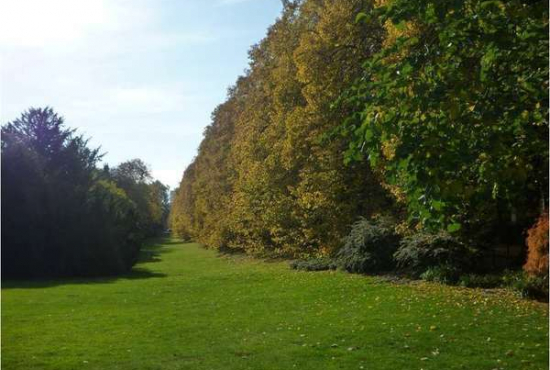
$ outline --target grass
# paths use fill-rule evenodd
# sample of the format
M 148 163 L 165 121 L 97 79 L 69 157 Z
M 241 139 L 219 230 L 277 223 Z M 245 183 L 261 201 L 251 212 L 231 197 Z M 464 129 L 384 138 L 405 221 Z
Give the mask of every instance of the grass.
M 548 305 L 519 299 L 504 291 L 491 292 L 430 284 L 396 285 L 373 278 L 337 272 L 306 272 L 290 270 L 285 262 L 267 263 L 246 258 L 218 258 L 215 253 L 195 245 L 166 240 L 148 247 L 144 254 L 144 259 L 130 276 L 115 278 L 28 282 L 4 282 L 2 292 L 2 369 L 13 369 L 305 369 L 548 369 Z

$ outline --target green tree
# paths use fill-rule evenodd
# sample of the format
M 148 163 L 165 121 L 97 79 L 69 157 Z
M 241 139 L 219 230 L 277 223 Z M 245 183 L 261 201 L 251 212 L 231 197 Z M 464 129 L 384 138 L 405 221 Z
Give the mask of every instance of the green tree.
M 65 127 L 63 119 L 50 108 L 38 109 L 31 108 L 19 118 L 2 127 L 2 262 L 3 276 L 16 277 L 74 275 L 87 275 L 122 272 L 131 267 L 135 262 L 141 239 L 128 236 L 135 227 L 133 220 L 134 206 L 126 197 L 123 191 L 111 184 L 105 187 L 105 192 L 111 192 L 109 200 L 97 201 L 102 183 L 98 183 L 96 165 L 101 156 L 98 150 L 87 147 L 87 140 Z
M 343 124 L 342 131 L 349 143 L 346 153 L 348 162 L 366 159 L 383 173 L 386 181 L 400 188 L 405 196 L 411 223 L 433 229 L 446 228 L 450 231 L 478 232 L 489 229 L 502 234 L 502 225 L 516 222 L 515 239 L 519 239 L 521 227 L 530 223 L 548 196 L 548 3 L 541 1 L 445 1 L 395 0 L 375 11 L 367 10 L 357 17 L 362 20 L 378 19 L 391 22 L 398 30 L 406 30 L 412 23 L 415 32 L 404 32 L 375 56 L 364 60 L 364 72 L 347 94 L 347 103 L 355 105 L 355 111 Z
M 149 167 L 140 159 L 132 159 L 122 163 L 110 170 L 110 177 L 118 186 L 124 190 L 130 200 L 135 203 L 138 216 L 137 227 L 145 238 L 157 235 L 164 230 L 164 226 L 167 209 L 167 204 L 168 188 L 158 181 L 153 181 Z

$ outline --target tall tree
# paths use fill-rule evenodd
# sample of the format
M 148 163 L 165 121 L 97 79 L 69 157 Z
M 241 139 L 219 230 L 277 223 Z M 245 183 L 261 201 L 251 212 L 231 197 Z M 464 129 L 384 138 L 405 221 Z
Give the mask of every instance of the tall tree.
M 135 203 L 138 217 L 138 228 L 144 237 L 151 237 L 163 231 L 168 191 L 167 187 L 158 181 L 153 182 L 150 169 L 142 160 L 136 158 L 122 163 L 110 170 L 111 174 L 110 177 L 117 185 L 124 190 L 130 200 Z
M 109 233 L 107 228 L 113 230 L 123 228 L 125 232 L 132 230 L 133 203 L 127 202 L 123 191 L 109 184 L 110 198 L 98 203 L 94 201 L 97 194 L 96 164 L 101 157 L 98 150 L 88 148 L 86 139 L 65 127 L 63 119 L 50 108 L 38 109 L 31 108 L 19 118 L 2 127 L 2 262 L 3 276 L 32 276 L 77 275 L 120 272 L 129 268 L 135 261 L 140 240 L 128 240 L 124 233 Z M 101 243 L 94 243 L 98 235 L 104 236 Z M 112 219 L 112 224 L 97 221 Z
M 335 129 L 346 114 L 330 109 L 333 102 L 361 71 L 360 60 L 379 48 L 383 32 L 382 26 L 374 22 L 371 30 L 365 30 L 354 26 L 355 16 L 364 0 L 327 1 L 310 0 L 285 3 L 282 15 L 268 31 L 266 38 L 250 49 L 250 68 L 229 92 L 227 101 L 214 111 L 212 125 L 207 128 L 196 159 L 185 173 L 176 196 L 171 218 L 174 230 L 185 234 L 189 233 L 200 242 L 215 248 L 240 248 L 250 252 L 268 251 L 289 255 L 333 253 L 355 218 L 381 212 L 390 202 L 367 163 L 344 167 L 342 154 L 345 139 L 322 140 L 325 134 Z
M 548 3 L 541 1 L 410 1 L 392 0 L 374 12 L 367 10 L 357 18 L 364 20 L 378 18 L 391 24 L 402 32 L 375 57 L 365 60 L 363 75 L 349 91 L 349 102 L 356 105 L 355 113 L 344 124 L 344 131 L 349 137 L 348 160 L 360 160 L 367 156 L 371 164 L 383 172 L 387 181 L 400 188 L 406 199 L 411 223 L 431 229 L 448 228 L 449 232 L 461 229 L 466 234 L 491 231 L 504 239 L 521 242 L 521 229 L 530 224 L 548 197 Z

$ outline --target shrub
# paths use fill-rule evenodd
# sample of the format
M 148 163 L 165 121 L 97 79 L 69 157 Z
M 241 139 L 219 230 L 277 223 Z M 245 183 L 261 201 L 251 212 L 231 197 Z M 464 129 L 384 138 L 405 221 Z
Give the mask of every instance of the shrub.
M 549 220 L 548 213 L 545 211 L 539 218 L 535 224 L 528 231 L 528 236 L 526 240 L 526 243 L 528 247 L 527 261 L 523 267 L 528 274 L 532 276 L 548 276 L 549 260 Z
M 428 268 L 425 272 L 420 275 L 421 279 L 428 281 L 436 282 L 446 284 L 453 285 L 457 283 L 460 275 L 460 271 L 456 268 L 452 266 L 446 265 L 441 265 Z
M 296 260 L 291 262 L 290 265 L 291 269 L 309 271 L 316 271 L 333 270 L 337 268 L 336 263 L 332 260 L 328 258 L 314 258 L 306 260 Z
M 513 287 L 517 284 L 519 280 L 523 280 L 525 277 L 525 272 L 523 271 L 517 271 L 505 270 L 501 278 L 503 286 L 509 287 Z
M 548 300 L 549 293 L 548 282 L 548 275 L 536 276 L 531 276 L 523 271 L 518 271 L 516 272 L 511 272 L 504 274 L 502 278 L 503 284 L 517 291 L 522 297 L 543 300 Z
M 399 243 L 399 237 L 394 230 L 393 223 L 388 218 L 380 218 L 370 221 L 363 218 L 353 224 L 350 234 L 344 239 L 344 246 L 336 255 L 337 266 L 349 272 L 358 273 L 377 272 L 393 268 L 393 261 L 392 256 L 396 249 Z
M 416 276 L 425 271 L 429 268 L 442 266 L 451 267 L 459 271 L 465 271 L 471 266 L 476 250 L 467 246 L 458 239 L 446 232 L 440 232 L 436 234 L 426 233 L 422 232 L 403 238 L 397 251 L 394 255 L 398 267 L 407 269 Z
M 549 293 L 548 282 L 548 275 L 543 276 L 528 276 L 524 279 L 519 281 L 515 288 L 520 294 L 522 297 L 543 300 L 548 300 Z
M 475 287 L 480 288 L 494 288 L 502 286 L 503 282 L 502 277 L 498 275 L 487 275 L 471 274 L 461 275 L 458 282 L 460 286 L 473 288 Z

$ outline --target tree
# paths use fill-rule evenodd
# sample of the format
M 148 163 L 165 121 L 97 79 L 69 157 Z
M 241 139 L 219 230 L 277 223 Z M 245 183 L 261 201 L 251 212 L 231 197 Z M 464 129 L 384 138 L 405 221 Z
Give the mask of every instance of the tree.
M 367 160 L 384 175 L 385 181 L 399 188 L 404 195 L 412 225 L 435 230 L 445 228 L 471 235 L 490 232 L 492 240 L 500 235 L 503 240 L 521 242 L 521 229 L 530 224 L 538 214 L 541 202 L 548 202 L 548 3 L 540 1 L 411 1 L 393 0 L 374 11 L 368 10 L 358 16 L 360 20 L 380 19 L 403 31 L 378 54 L 365 60 L 363 74 L 348 92 L 346 101 L 356 107 L 342 126 L 342 133 L 348 138 L 347 161 Z M 502 231 L 513 230 L 513 235 L 504 235 Z
M 62 273 L 70 271 L 71 260 L 75 258 L 71 244 L 74 240 L 71 226 L 80 215 L 79 205 L 85 202 L 87 190 L 92 184 L 95 165 L 100 157 L 97 149 L 92 150 L 86 146 L 87 142 L 82 136 L 76 136 L 73 130 L 65 129 L 63 120 L 51 108 L 39 109 L 31 108 L 18 119 L 2 127 L 2 196 L 3 200 L 2 217 L 5 227 L 2 233 L 2 245 L 3 263 L 6 267 L 6 272 L 45 273 L 50 270 Z
M 136 158 L 136 159 L 129 160 L 122 163 L 112 170 L 112 175 L 119 183 L 124 184 L 144 183 L 149 181 L 152 179 L 149 167 L 140 159 Z
M 354 80 L 362 71 L 360 61 L 378 49 L 382 40 L 383 28 L 375 22 L 368 31 L 354 26 L 355 14 L 365 2 L 360 0 L 328 1 L 311 0 L 286 2 L 280 18 L 269 29 L 265 38 L 249 50 L 250 64 L 245 76 L 239 78 L 228 94 L 227 100 L 214 111 L 211 124 L 206 130 L 196 158 L 185 172 L 175 197 L 170 218 L 173 231 L 214 248 L 244 249 L 249 252 L 269 252 L 283 255 L 330 254 L 340 247 L 340 241 L 356 218 L 390 209 L 391 201 L 366 163 L 345 167 L 343 161 L 344 139 L 336 137 L 323 141 L 324 136 L 336 128 L 347 112 L 331 110 L 332 103 Z
M 65 126 L 63 119 L 50 108 L 31 108 L 19 118 L 2 127 L 2 263 L 3 277 L 32 277 L 111 274 L 127 271 L 135 263 L 143 239 L 136 231 L 136 207 L 123 190 L 104 178 L 106 174 L 97 170 L 96 165 L 101 157 L 98 149 L 90 149 L 87 145 L 88 141 Z
M 149 167 L 140 159 L 132 159 L 122 163 L 110 170 L 110 177 L 118 186 L 124 190 L 130 200 L 135 203 L 138 216 L 137 227 L 144 237 L 149 237 L 154 236 L 163 231 L 167 210 L 167 204 L 168 188 L 158 181 L 153 181 Z

